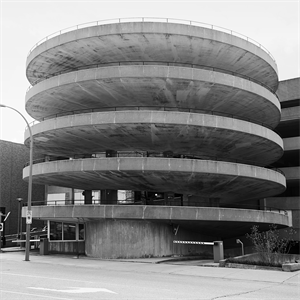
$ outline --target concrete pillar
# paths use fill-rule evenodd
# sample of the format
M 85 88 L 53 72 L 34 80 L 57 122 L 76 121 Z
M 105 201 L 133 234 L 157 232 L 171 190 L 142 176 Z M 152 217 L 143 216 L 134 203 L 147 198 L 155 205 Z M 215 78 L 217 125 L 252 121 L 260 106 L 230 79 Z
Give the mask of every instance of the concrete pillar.
M 92 190 L 86 190 L 82 193 L 84 197 L 84 204 L 92 204 Z
M 74 204 L 75 196 L 75 189 L 73 188 L 71 188 L 71 194 L 72 204 Z
M 118 196 L 118 191 L 116 190 L 111 190 L 107 189 L 105 190 L 101 190 L 101 204 L 117 204 Z
M 266 210 L 267 206 L 267 199 L 265 198 L 259 200 L 259 205 L 261 210 Z
M 130 220 L 99 220 L 86 223 L 86 255 L 92 257 L 96 257 L 105 259 L 110 258 L 129 258 L 156 257 L 169 256 L 173 254 L 173 243 L 174 235 L 172 230 L 173 228 L 169 224 Z

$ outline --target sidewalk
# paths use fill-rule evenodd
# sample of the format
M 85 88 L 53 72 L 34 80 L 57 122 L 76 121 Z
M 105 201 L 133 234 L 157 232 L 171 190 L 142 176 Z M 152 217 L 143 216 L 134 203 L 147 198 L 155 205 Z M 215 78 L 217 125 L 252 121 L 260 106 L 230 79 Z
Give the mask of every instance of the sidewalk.
M 171 257 L 149 258 L 143 258 L 121 259 L 105 259 L 107 261 L 123 262 L 142 263 L 147 263 L 156 264 L 165 263 L 185 265 L 196 265 L 218 267 L 220 263 L 214 263 L 213 260 L 208 260 L 210 259 L 204 260 L 197 256 L 193 257 L 183 257 L 177 256 L 179 257 Z M 25 248 L 15 247 L 10 247 L 2 249 L 3 251 L 8 253 L 17 252 L 25 252 Z M 45 256 L 47 257 L 52 256 L 57 257 L 61 257 L 74 258 L 74 255 L 52 254 Z M 104 259 L 91 258 L 82 255 L 78 258 L 82 259 L 86 259 L 103 261 Z M 29 255 L 40 256 L 38 251 L 31 250 Z M 40 257 L 45 257 L 44 255 Z
M 258 270 L 216 267 L 216 265 L 211 261 L 202 260 L 196 261 L 196 265 L 188 260 L 184 261 L 174 260 L 174 258 L 156 258 L 134 259 L 112 259 L 108 260 L 98 259 L 81 256 L 63 255 L 58 254 L 41 256 L 38 251 L 30 251 L 30 262 L 24 262 L 25 250 L 15 248 L 4 248 L 4 252 L 0 253 L 0 261 L 8 260 L 19 261 L 22 263 L 37 263 L 55 265 L 63 265 L 94 269 L 103 269 L 112 270 L 120 267 L 125 271 L 147 272 L 156 273 L 167 273 L 175 275 L 183 275 L 200 277 L 223 278 L 231 280 L 236 280 L 268 282 L 291 284 L 300 286 L 300 271 L 292 272 L 288 272 L 268 270 Z

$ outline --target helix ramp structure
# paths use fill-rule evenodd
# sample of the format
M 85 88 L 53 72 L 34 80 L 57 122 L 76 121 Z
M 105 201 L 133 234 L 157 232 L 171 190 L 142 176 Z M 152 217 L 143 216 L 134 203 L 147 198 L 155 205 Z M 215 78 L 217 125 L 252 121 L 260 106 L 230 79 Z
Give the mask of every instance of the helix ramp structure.
M 85 251 L 87 255 L 98 257 L 134 257 L 171 255 L 173 250 L 174 226 L 179 226 L 178 237 L 211 240 L 222 239 L 245 233 L 254 223 L 266 227 L 274 223 L 282 227 L 289 225 L 288 215 L 279 212 L 259 210 L 252 205 L 261 199 L 282 193 L 286 186 L 284 173 L 266 167 L 279 159 L 283 154 L 283 141 L 273 129 L 278 125 L 281 115 L 280 103 L 275 93 L 278 86 L 277 66 L 270 53 L 259 44 L 246 37 L 216 27 L 194 22 L 140 18 L 133 20 L 122 19 L 108 22 L 98 22 L 60 32 L 44 39 L 32 48 L 26 62 L 26 75 L 31 85 L 26 94 L 26 111 L 37 121 L 31 126 L 35 148 L 46 154 L 46 159 L 33 164 L 33 183 L 65 187 L 87 191 L 98 190 L 112 191 L 129 189 L 135 193 L 135 201 L 129 205 L 120 205 L 114 198 L 96 205 L 88 200 L 82 205 L 71 204 L 52 206 L 48 203 L 33 208 L 33 216 L 39 219 L 84 222 L 86 227 Z M 162 201 L 147 203 L 136 197 L 146 192 L 163 195 Z M 28 181 L 29 171 L 28 165 L 23 172 L 24 179 Z M 28 129 L 25 133 L 25 144 L 29 145 L 30 137 Z

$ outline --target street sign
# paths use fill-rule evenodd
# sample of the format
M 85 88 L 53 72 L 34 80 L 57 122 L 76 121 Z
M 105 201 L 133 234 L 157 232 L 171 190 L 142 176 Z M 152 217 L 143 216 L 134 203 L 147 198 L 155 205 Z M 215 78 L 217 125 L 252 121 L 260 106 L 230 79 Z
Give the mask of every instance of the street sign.
M 32 224 L 32 211 L 27 210 L 26 215 L 26 224 Z
M 0 223 L 0 232 L 3 232 L 4 224 L 2 223 Z

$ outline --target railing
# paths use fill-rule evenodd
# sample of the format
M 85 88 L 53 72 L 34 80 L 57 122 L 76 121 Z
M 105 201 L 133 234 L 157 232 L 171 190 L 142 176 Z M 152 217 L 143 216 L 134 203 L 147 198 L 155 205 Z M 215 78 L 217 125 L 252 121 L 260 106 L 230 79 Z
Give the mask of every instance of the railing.
M 220 116 L 245 121 L 259 125 L 263 126 L 274 131 L 273 127 L 267 124 L 253 120 L 249 118 L 245 118 L 234 115 L 221 112 L 217 111 L 197 109 L 181 107 L 154 106 L 117 106 L 111 107 L 93 108 L 85 109 L 70 111 L 63 112 L 51 115 L 45 117 L 40 119 L 40 121 L 35 120 L 28 124 L 32 126 L 46 120 L 52 119 L 65 116 L 72 115 L 87 113 L 99 112 L 112 111 L 129 111 L 138 110 L 169 111 L 173 111 L 193 113 L 199 113 Z
M 102 20 L 85 23 L 69 27 L 51 34 L 47 36 L 35 44 L 29 51 L 28 57 L 32 51 L 41 44 L 49 39 L 63 34 L 72 31 L 94 26 L 104 25 L 116 23 L 135 22 L 159 22 L 174 23 L 192 26 L 197 26 L 204 27 L 209 29 L 216 30 L 238 37 L 243 39 L 254 44 L 266 52 L 273 60 L 276 65 L 276 62 L 269 50 L 268 50 L 258 42 L 244 35 L 229 29 L 222 27 L 206 23 L 194 21 L 179 19 L 168 18 L 146 17 L 133 17 L 129 18 L 123 18 Z
M 176 197 L 172 200 L 158 199 L 144 199 L 133 201 L 135 200 L 116 200 L 118 199 L 111 200 L 111 204 L 102 204 L 100 200 L 92 200 L 92 204 L 85 204 L 84 199 L 62 200 L 55 200 L 33 201 L 32 204 L 34 206 L 49 206 L 72 205 L 79 205 L 77 206 L 86 205 L 103 205 L 101 206 L 109 205 L 113 205 L 126 206 L 135 205 L 158 206 L 171 206 L 198 207 L 208 207 L 217 208 L 240 209 L 249 209 L 265 211 L 278 212 L 287 215 L 287 211 L 285 209 L 281 209 L 273 207 L 267 207 L 259 205 L 238 203 L 224 204 L 220 203 L 218 206 L 214 206 L 206 201 L 183 201 L 180 197 Z
M 33 161 L 33 164 L 37 164 L 46 162 L 57 161 L 65 161 L 81 159 L 89 158 L 94 159 L 102 158 L 125 157 L 143 157 L 166 158 L 181 159 L 206 160 L 219 161 L 224 162 L 244 164 L 260 167 L 255 161 L 241 160 L 211 156 L 187 154 L 181 154 L 168 151 L 164 152 L 159 152 L 137 151 L 115 151 L 112 156 L 106 156 L 106 152 L 101 152 L 93 154 L 85 155 L 81 154 L 75 155 L 71 158 L 61 157 L 52 157 L 48 156 L 44 158 L 40 158 Z M 272 167 L 261 167 L 268 169 L 278 172 L 285 176 L 284 172 L 282 170 Z M 25 167 L 29 166 L 29 161 L 23 166 Z
M 278 98 L 275 90 L 257 80 L 242 74 L 235 72 L 226 70 L 221 68 L 211 67 L 203 65 L 194 64 L 186 63 L 168 62 L 158 61 L 121 61 L 119 62 L 110 62 L 99 64 L 95 64 L 87 65 L 80 67 L 64 69 L 63 71 L 53 73 L 45 76 L 43 73 L 43 78 L 38 79 L 34 82 L 27 88 L 27 92 L 34 86 L 43 80 L 71 72 L 89 69 L 94 68 L 98 68 L 112 66 L 138 65 L 145 65 L 149 66 L 154 65 L 173 66 L 186 67 L 197 69 L 202 69 L 224 73 L 245 79 L 255 83 L 267 89 L 272 93 Z

